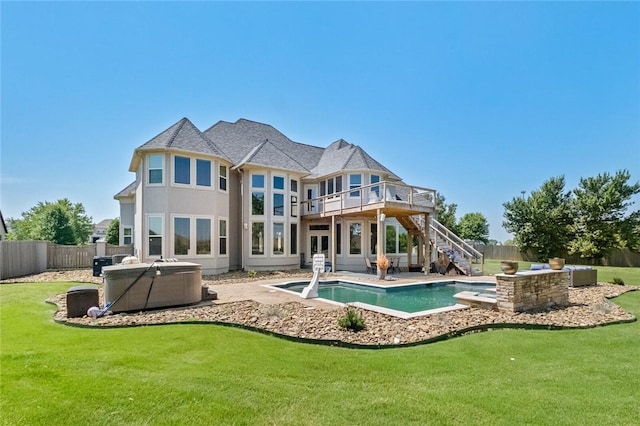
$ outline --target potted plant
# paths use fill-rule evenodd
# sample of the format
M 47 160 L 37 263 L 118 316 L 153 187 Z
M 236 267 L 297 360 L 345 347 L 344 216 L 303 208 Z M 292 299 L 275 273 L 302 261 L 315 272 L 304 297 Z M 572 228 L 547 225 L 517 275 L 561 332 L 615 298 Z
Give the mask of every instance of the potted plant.
M 500 266 L 503 273 L 511 275 L 515 274 L 518 270 L 518 262 L 514 261 L 502 260 Z
M 565 259 L 556 257 L 548 260 L 549 265 L 552 270 L 561 270 L 564 268 L 565 264 Z
M 387 269 L 389 268 L 390 264 L 389 259 L 383 254 L 382 254 L 377 257 L 377 261 L 376 263 L 377 269 L 378 279 L 383 280 L 386 278 Z

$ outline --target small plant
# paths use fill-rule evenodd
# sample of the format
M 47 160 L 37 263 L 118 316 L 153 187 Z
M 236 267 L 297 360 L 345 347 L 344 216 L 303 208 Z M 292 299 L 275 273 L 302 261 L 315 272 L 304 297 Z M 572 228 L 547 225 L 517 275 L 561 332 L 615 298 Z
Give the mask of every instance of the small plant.
M 365 324 L 364 319 L 361 313 L 355 309 L 349 306 L 344 316 L 338 320 L 339 326 L 355 332 L 365 329 Z
M 621 285 L 625 285 L 624 281 L 623 279 L 618 277 L 614 277 L 611 282 L 612 284 Z
M 257 271 L 253 270 L 249 270 L 247 273 L 249 277 L 253 278 L 257 276 Z

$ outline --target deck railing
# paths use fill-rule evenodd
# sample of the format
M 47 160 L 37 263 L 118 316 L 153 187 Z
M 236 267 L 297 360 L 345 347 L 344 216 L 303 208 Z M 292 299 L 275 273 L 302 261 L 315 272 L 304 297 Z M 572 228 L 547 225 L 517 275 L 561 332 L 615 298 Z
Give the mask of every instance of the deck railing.
M 302 201 L 302 215 L 306 215 L 326 213 L 341 213 L 345 210 L 354 209 L 365 210 L 370 206 L 381 203 L 385 204 L 390 203 L 406 205 L 409 210 L 413 207 L 431 208 L 435 207 L 436 190 L 394 182 L 383 181 L 376 183 L 347 189 L 340 192 L 325 195 L 311 199 Z

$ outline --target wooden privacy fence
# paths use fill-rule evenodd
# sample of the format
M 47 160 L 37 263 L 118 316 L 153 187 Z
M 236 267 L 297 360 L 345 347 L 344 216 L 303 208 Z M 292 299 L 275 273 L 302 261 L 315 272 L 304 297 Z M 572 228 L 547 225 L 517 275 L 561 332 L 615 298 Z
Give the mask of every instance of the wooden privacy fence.
M 23 276 L 42 272 L 47 269 L 47 242 L 43 241 L 0 241 L 0 279 L 4 279 Z
M 603 259 L 583 258 L 577 255 L 566 254 L 559 256 L 565 258 L 566 264 L 590 265 L 599 266 L 634 267 L 640 267 L 640 254 L 627 249 L 617 249 L 609 252 Z M 536 257 L 531 253 L 522 253 L 517 246 L 487 245 L 477 244 L 473 246 L 479 251 L 484 254 L 485 259 L 494 259 L 537 262 Z
M 91 268 L 93 264 L 93 257 L 98 255 L 111 256 L 118 254 L 133 255 L 133 246 L 129 245 L 123 246 L 116 246 L 103 243 L 95 243 L 81 246 L 71 246 L 59 245 L 42 241 L 0 241 L 0 279 L 5 279 L 39 273 L 51 269 L 74 269 Z M 102 248 L 97 247 L 101 244 Z

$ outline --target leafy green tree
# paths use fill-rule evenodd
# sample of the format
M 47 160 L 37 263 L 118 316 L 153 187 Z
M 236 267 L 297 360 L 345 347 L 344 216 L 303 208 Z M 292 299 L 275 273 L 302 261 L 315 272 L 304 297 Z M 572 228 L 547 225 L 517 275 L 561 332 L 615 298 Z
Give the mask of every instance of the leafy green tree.
M 477 241 L 481 241 L 486 244 L 489 240 L 489 225 L 487 219 L 480 213 L 474 212 L 472 213 L 468 213 L 462 216 L 457 226 L 459 236 L 464 239 Z
M 67 199 L 61 199 L 54 203 L 46 202 L 40 202 L 28 211 L 22 213 L 22 219 L 10 219 L 12 230 L 11 239 L 22 240 L 42 240 L 55 242 L 61 244 L 82 244 L 88 241 L 93 227 L 91 217 L 86 216 L 84 207 L 79 203 L 73 204 Z
M 43 220 L 38 224 L 38 228 L 39 239 L 54 242 L 52 243 L 70 245 L 75 244 L 75 239 L 74 232 L 69 215 L 60 204 L 54 204 L 43 213 Z
M 119 238 L 120 222 L 120 218 L 115 218 L 110 224 L 107 230 L 106 237 L 106 243 L 113 245 L 119 245 Z
M 575 195 L 575 204 L 576 220 L 570 228 L 575 235 L 575 239 L 569 243 L 569 253 L 578 253 L 583 257 L 590 257 L 601 258 L 612 248 L 627 248 L 638 250 L 640 239 L 640 211 L 629 211 L 629 207 L 634 204 L 629 199 L 640 192 L 640 183 L 629 184 L 630 174 L 627 170 L 620 170 L 613 176 L 608 173 L 599 174 L 595 177 L 582 178 L 579 183 L 579 187 L 573 191 Z
M 456 216 L 457 204 L 452 203 L 450 204 L 446 204 L 446 198 L 438 192 L 436 200 L 436 206 L 437 220 L 443 225 L 451 231 L 457 234 Z
M 502 204 L 505 208 L 503 226 L 506 230 L 514 235 L 514 241 L 522 251 L 530 250 L 535 253 L 538 261 L 544 261 L 563 253 L 571 239 L 572 233 L 570 226 L 573 222 L 571 193 L 564 190 L 565 182 L 564 175 L 546 180 L 539 189 L 532 192 L 528 198 L 515 197 L 509 202 Z

